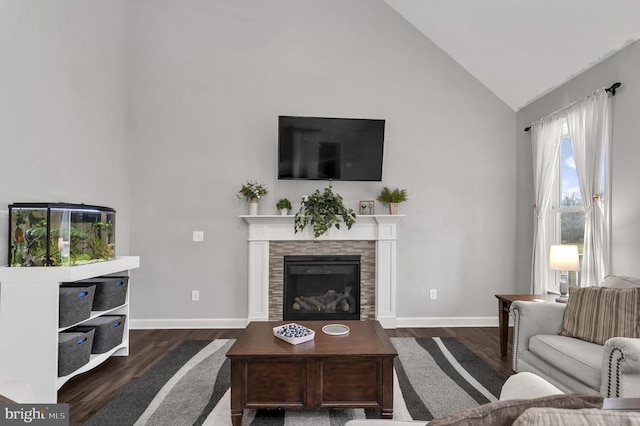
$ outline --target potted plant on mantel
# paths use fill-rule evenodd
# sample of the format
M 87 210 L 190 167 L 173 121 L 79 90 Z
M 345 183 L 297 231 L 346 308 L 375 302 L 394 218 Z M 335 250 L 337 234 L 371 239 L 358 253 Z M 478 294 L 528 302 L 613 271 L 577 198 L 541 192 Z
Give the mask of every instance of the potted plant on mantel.
M 389 211 L 391 215 L 396 215 L 398 212 L 398 203 L 402 202 L 407 201 L 408 197 L 406 188 L 401 190 L 398 188 L 392 190 L 388 187 L 384 187 L 377 199 L 379 201 L 386 205 L 389 204 Z
M 245 199 L 249 200 L 249 215 L 258 215 L 258 204 L 259 198 L 265 196 L 268 192 L 267 188 L 263 185 L 256 182 L 257 181 L 251 182 L 249 181 L 243 185 L 238 193 L 238 196 L 242 195 Z
M 292 209 L 292 205 L 290 201 L 286 198 L 280 198 L 276 204 L 276 208 L 279 210 L 281 215 L 287 215 L 290 209 L 291 210 Z
M 296 214 L 294 220 L 294 227 L 296 233 L 303 230 L 308 225 L 312 225 L 315 238 L 317 238 L 324 234 L 333 226 L 340 230 L 340 224 L 344 223 L 349 230 L 355 222 L 356 215 L 352 209 L 344 206 L 343 198 L 338 194 L 333 193 L 331 183 L 322 193 L 318 189 L 311 195 L 302 199 L 300 210 Z

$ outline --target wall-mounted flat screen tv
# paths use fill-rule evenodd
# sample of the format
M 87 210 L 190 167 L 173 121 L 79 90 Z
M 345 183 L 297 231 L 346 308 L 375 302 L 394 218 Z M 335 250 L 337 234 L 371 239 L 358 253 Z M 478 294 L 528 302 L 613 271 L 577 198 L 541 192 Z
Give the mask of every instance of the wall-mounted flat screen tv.
M 278 171 L 278 179 L 340 180 L 349 181 L 382 181 L 382 175 L 385 120 L 374 119 L 325 118 L 313 117 L 279 116 Z

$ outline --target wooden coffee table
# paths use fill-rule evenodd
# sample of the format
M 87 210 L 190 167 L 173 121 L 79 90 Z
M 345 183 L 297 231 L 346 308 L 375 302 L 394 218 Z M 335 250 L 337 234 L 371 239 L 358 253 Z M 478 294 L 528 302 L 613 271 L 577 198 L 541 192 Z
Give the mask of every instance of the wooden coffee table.
M 231 359 L 231 419 L 234 426 L 241 426 L 244 408 L 316 409 L 321 408 L 380 408 L 382 418 L 391 419 L 393 415 L 393 362 L 397 352 L 378 321 L 339 321 L 350 328 L 349 334 L 339 336 L 327 335 L 322 332 L 322 326 L 331 323 L 326 321 L 295 321 L 315 331 L 315 339 L 298 345 L 292 345 L 274 336 L 272 328 L 288 322 L 251 322 L 225 355 Z

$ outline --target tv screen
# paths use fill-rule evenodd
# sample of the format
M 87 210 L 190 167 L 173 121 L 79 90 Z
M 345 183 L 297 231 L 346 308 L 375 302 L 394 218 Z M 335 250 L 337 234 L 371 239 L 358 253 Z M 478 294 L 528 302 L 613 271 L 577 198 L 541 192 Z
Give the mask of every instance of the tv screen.
M 385 124 L 385 120 L 372 119 L 323 118 L 311 117 L 279 116 L 278 171 L 278 179 L 344 180 L 349 181 L 381 181 Z

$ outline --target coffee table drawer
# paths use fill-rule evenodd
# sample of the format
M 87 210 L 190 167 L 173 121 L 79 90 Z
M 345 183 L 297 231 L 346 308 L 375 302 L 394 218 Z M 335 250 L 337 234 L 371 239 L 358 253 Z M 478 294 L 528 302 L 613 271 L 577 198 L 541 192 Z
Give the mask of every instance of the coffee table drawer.
M 304 403 L 304 382 L 306 374 L 306 362 L 299 361 L 285 362 L 254 362 L 246 363 L 246 407 L 267 407 L 271 405 L 279 407 L 302 407 Z
M 375 360 L 351 359 L 338 359 L 336 360 L 326 360 L 322 362 L 321 373 L 321 405 L 347 405 L 352 402 L 358 402 L 361 406 L 369 402 L 376 407 L 381 396 L 377 393 L 380 386 L 380 376 L 381 362 Z

